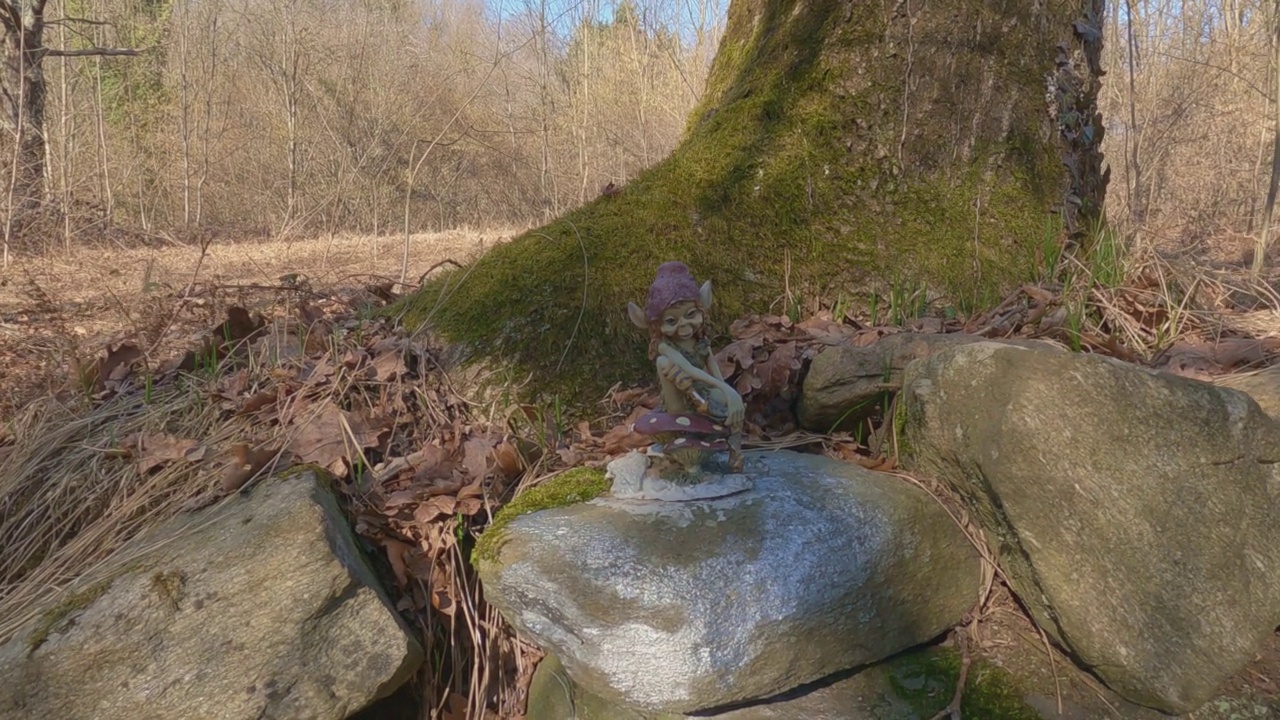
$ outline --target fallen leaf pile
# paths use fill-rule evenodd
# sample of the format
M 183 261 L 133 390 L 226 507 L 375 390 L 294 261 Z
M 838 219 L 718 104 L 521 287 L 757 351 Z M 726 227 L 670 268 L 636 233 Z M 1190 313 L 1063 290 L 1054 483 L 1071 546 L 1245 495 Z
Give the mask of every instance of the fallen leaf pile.
M 1190 283 L 1180 300 L 1170 302 L 1170 282 L 1150 269 L 1129 279 L 1123 286 L 1112 288 L 1097 286 L 1073 293 L 1060 285 L 1024 285 L 1008 296 L 999 306 L 963 324 L 951 322 L 948 329 L 994 338 L 1022 338 L 1054 340 L 1070 347 L 1201 380 L 1269 364 L 1280 349 L 1280 313 L 1273 310 L 1254 310 L 1240 306 L 1229 292 L 1212 283 Z
M 461 708 L 464 713 L 440 717 L 515 717 L 521 710 L 534 650 L 521 644 L 484 602 L 463 545 L 471 543 L 539 457 L 543 468 L 561 463 L 561 456 L 515 438 L 507 422 L 480 417 L 452 388 L 431 348 L 385 318 L 363 318 L 346 307 L 298 302 L 289 315 L 265 318 L 231 305 L 223 322 L 190 340 L 191 348 L 166 362 L 150 363 L 134 342 L 111 347 L 94 363 L 84 384 L 92 401 L 102 403 L 121 395 L 145 400 L 155 389 L 182 383 L 199 390 L 219 411 L 223 424 L 237 423 L 248 432 L 231 443 L 213 447 L 203 439 L 156 432 L 123 438 L 105 454 L 134 466 L 143 477 L 171 464 L 204 464 L 213 469 L 213 480 L 187 504 L 191 510 L 262 481 L 267 474 L 301 464 L 325 468 L 345 497 L 355 530 L 383 555 L 399 592 L 397 608 L 419 624 L 433 659 L 428 701 L 442 711 Z M 486 673 L 491 679 L 482 696 L 469 697 L 473 673 Z M 601 457 L 602 446 L 585 449 L 580 455 Z

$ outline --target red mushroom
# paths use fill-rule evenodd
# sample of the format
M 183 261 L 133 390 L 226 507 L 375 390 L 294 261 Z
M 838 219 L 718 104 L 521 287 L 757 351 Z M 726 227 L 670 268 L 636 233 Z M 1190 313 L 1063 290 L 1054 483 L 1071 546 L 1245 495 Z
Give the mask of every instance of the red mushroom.
M 673 458 L 688 471 L 694 471 L 713 452 L 728 450 L 730 446 L 727 440 L 731 433 L 728 427 L 705 416 L 694 413 L 669 413 L 656 410 L 645 414 L 635 422 L 634 429 L 639 434 L 653 437 L 662 442 L 662 453 Z
M 635 422 L 634 428 L 637 433 L 651 436 L 674 435 L 719 438 L 727 438 L 731 432 L 728 426 L 714 421 L 706 416 L 694 413 L 671 413 L 655 410 L 644 415 Z

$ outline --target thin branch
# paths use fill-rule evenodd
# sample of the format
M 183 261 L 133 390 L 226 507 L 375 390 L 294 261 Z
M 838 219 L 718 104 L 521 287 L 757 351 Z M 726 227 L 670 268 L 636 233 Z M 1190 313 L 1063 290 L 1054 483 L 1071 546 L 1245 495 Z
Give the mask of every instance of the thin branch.
M 9 0 L 0 1 L 0 21 L 8 31 L 15 33 L 19 32 L 22 28 L 22 23 L 20 13 L 17 7 Z
M 44 21 L 46 26 L 50 26 L 61 25 L 71 23 L 79 23 L 98 26 L 113 26 L 110 22 L 74 16 L 65 16 L 67 17 L 58 18 Z
M 1270 99 L 1270 93 L 1256 85 L 1248 78 L 1228 68 L 1210 62 L 1178 55 L 1158 50 L 1149 51 L 1158 56 L 1173 60 L 1204 66 L 1230 75 L 1240 80 L 1252 90 L 1264 98 Z
M 62 49 L 45 49 L 45 55 L 49 57 L 75 57 L 98 56 L 137 56 L 141 54 L 141 51 L 131 48 L 106 48 L 96 47 L 92 48 L 70 50 Z

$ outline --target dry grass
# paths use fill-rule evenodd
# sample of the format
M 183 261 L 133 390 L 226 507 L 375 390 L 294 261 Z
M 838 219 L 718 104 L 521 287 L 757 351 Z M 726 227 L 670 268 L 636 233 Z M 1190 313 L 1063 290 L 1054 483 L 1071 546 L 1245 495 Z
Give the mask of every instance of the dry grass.
M 93 409 L 69 407 L 52 400 L 43 401 L 22 413 L 13 427 L 12 445 L 0 448 L 0 537 L 4 538 L 5 553 L 0 554 L 0 643 L 31 620 L 50 595 L 95 569 L 142 532 L 170 518 L 216 487 L 215 473 L 221 468 L 213 463 L 168 463 L 153 473 L 140 472 L 138 465 L 123 458 L 122 445 L 131 437 L 168 433 L 201 438 L 210 445 L 224 445 L 249 434 L 244 419 L 228 422 L 201 387 L 174 386 L 156 392 L 146 404 L 135 394 L 121 395 Z
M 0 420 L 37 397 L 55 395 L 72 382 L 78 367 L 90 362 L 106 344 L 139 338 L 152 362 L 167 357 L 224 317 L 226 307 L 232 304 L 273 315 L 299 299 L 347 294 L 366 286 L 399 280 L 404 247 L 400 237 L 337 237 L 293 241 L 225 242 L 128 249 L 81 248 L 59 256 L 24 257 L 0 276 L 0 377 Z M 464 263 L 511 237 L 515 231 L 459 231 L 411 236 L 406 277 L 411 286 L 424 274 L 448 260 Z
M 179 294 L 190 285 L 282 285 L 281 277 L 293 273 L 304 277 L 317 287 L 331 288 L 347 284 L 399 279 L 404 248 L 401 237 L 339 236 L 301 240 L 212 243 L 204 254 L 198 244 L 123 249 L 79 248 L 65 254 L 21 258 L 0 277 L 0 332 L 19 315 L 33 310 L 29 289 L 32 280 L 76 320 L 77 333 L 91 337 L 116 332 L 111 328 L 126 327 L 135 319 L 130 309 L 146 298 Z M 463 264 L 513 236 L 516 231 L 460 231 L 412 235 L 409 241 L 407 280 L 414 284 L 422 273 L 448 258 Z

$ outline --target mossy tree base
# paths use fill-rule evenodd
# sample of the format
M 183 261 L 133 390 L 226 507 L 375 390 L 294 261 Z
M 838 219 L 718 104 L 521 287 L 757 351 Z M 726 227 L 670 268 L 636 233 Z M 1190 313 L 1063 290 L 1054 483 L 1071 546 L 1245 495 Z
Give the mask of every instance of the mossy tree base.
M 692 119 L 684 141 L 669 159 L 635 179 L 616 197 L 604 197 L 492 251 L 473 266 L 439 278 L 405 304 L 409 324 L 427 323 L 472 352 L 535 373 L 534 389 L 592 402 L 614 382 L 649 380 L 644 338 L 625 320 L 625 302 L 642 299 L 658 263 L 678 258 L 717 287 L 712 319 L 723 330 L 732 318 L 748 312 L 780 312 L 818 298 L 855 297 L 872 281 L 904 287 L 926 286 L 961 312 L 980 308 L 1042 271 L 1045 246 L 1097 216 L 1106 182 L 1099 172 L 1096 62 L 1102 36 L 1094 31 L 1103 0 L 985 1 L 879 3 L 832 0 L 734 0 L 703 104 Z

